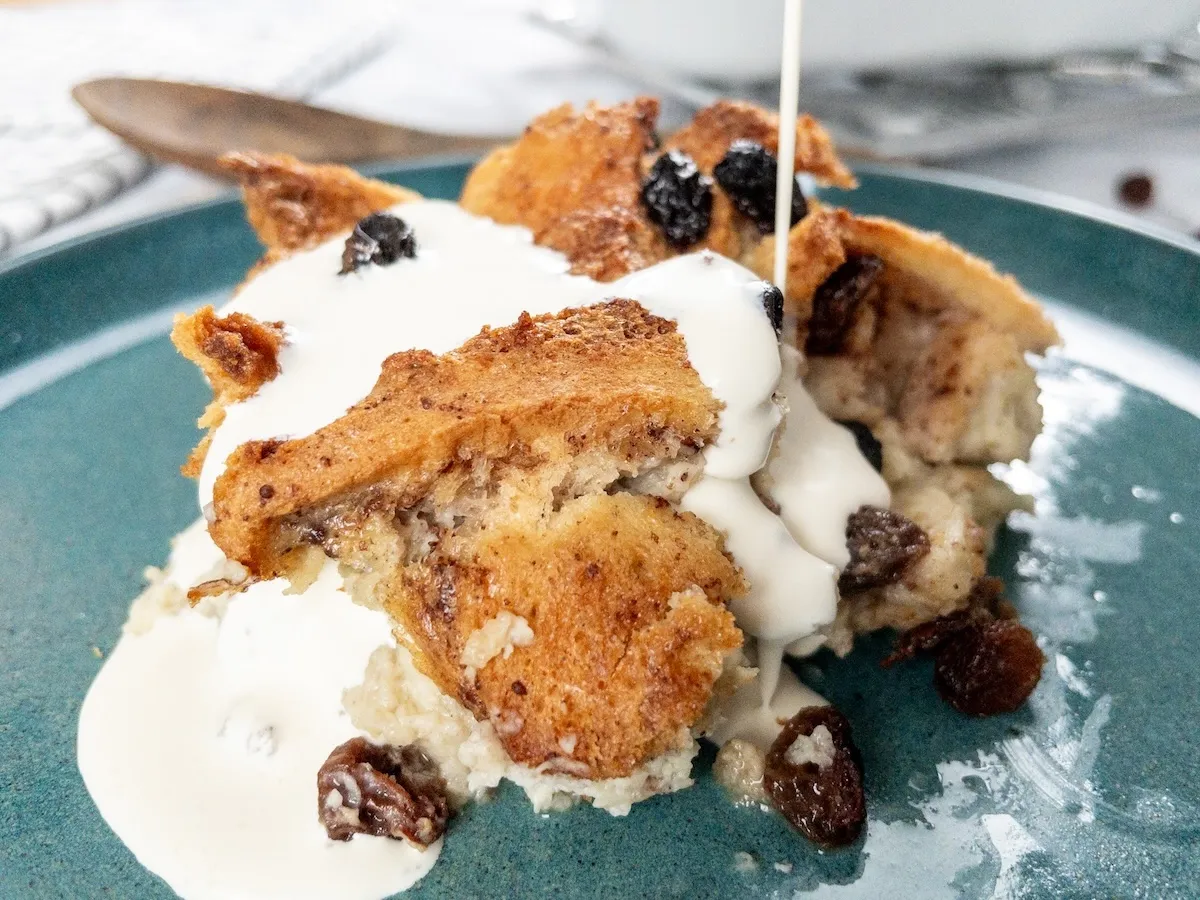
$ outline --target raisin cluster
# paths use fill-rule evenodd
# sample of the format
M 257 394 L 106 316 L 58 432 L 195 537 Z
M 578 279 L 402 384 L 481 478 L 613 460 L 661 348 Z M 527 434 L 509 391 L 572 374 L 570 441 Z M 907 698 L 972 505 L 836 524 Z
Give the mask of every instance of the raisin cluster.
M 886 667 L 926 652 L 934 656 L 934 685 L 944 700 L 958 711 L 975 716 L 987 716 L 1014 711 L 1022 705 L 1039 682 L 1045 658 L 1032 633 L 1017 621 L 1015 612 L 1003 595 L 1003 584 L 999 579 L 986 577 L 978 580 L 972 588 L 967 608 L 913 628 L 901 635 L 892 654 L 882 661 Z

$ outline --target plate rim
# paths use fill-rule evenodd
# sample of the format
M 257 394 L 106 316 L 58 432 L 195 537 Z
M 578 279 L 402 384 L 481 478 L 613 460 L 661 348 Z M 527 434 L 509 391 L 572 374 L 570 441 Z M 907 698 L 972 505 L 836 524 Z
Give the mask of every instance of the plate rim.
M 1000 197 L 1005 200 L 1075 217 L 1142 237 L 1200 259 L 1200 240 L 1097 203 L 1038 188 L 1032 188 L 992 177 L 937 168 L 916 168 L 899 163 L 856 163 L 851 166 L 854 173 L 895 179 L 912 183 L 928 183 L 964 191 Z M 216 197 L 159 211 L 68 238 L 33 251 L 0 261 L 0 279 L 20 270 L 31 268 L 58 254 L 80 249 L 111 237 L 174 218 L 205 211 L 238 201 L 235 187 Z M 477 155 L 433 155 L 403 162 L 378 162 L 356 168 L 368 176 L 393 175 L 465 165 L 478 161 Z

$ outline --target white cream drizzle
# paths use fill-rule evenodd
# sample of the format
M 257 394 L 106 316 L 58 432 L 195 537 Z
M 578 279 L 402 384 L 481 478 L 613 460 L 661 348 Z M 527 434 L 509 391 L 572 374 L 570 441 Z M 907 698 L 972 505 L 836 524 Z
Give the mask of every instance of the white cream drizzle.
M 838 465 L 844 484 L 808 469 L 798 478 L 779 470 L 772 480 L 789 503 L 790 514 L 782 519 L 763 506 L 747 480 L 766 463 L 782 413 L 773 398 L 783 372 L 777 340 L 760 301 L 764 283 L 748 269 L 709 252 L 676 257 L 606 285 L 567 273 L 569 263 L 561 255 L 533 245 L 529 231 L 480 219 L 445 201 L 420 201 L 395 208 L 413 228 L 419 245 L 417 258 L 337 277 L 343 240 L 338 238 L 258 274 L 225 309 L 286 323 L 289 342 L 280 355 L 281 375 L 245 402 L 230 406 L 214 437 L 200 481 L 200 502 L 205 505 L 229 453 L 246 440 L 303 436 L 332 421 L 371 390 L 384 358 L 400 350 L 419 347 L 439 354 L 458 346 L 486 325 L 510 325 L 522 312 L 549 313 L 619 297 L 637 300 L 651 312 L 676 321 L 697 374 L 723 404 L 718 439 L 705 450 L 705 477 L 685 496 L 683 505 L 726 533 L 728 549 L 747 574 L 752 591 L 734 605 L 740 626 L 749 634 L 784 647 L 832 620 L 836 609 L 836 551 L 826 546 L 844 540 L 845 504 L 860 496 L 878 497 L 880 479 L 867 466 Z M 782 385 L 805 415 L 802 427 L 793 428 L 785 449 L 788 457 L 831 458 L 843 451 L 860 458 L 845 432 L 824 418 L 807 397 L 794 374 Z M 821 535 L 826 561 L 804 547 L 803 536 Z M 833 493 L 840 502 L 835 508 L 816 503 Z M 828 439 L 837 442 L 832 452 L 820 448 Z
M 847 518 L 863 504 L 887 508 L 890 503 L 890 491 L 887 484 L 858 450 L 855 438 L 849 430 L 826 417 L 805 389 L 799 375 L 800 355 L 793 347 L 782 347 L 783 374 L 778 391 L 788 407 L 788 413 L 778 433 L 774 451 L 759 485 L 780 508 L 780 516 L 797 542 L 818 557 L 841 569 L 849 562 L 845 531 Z M 813 510 L 822 510 L 821 515 L 813 515 Z
M 107 822 L 141 862 L 184 898 L 336 898 L 373 900 L 407 888 L 427 872 L 438 856 L 440 843 L 423 852 L 403 842 L 361 835 L 346 844 L 329 841 L 317 818 L 316 772 L 332 748 L 356 734 L 342 705 L 342 691 L 361 680 L 366 657 L 391 638 L 387 617 L 352 603 L 341 590 L 333 564 L 301 595 L 283 595 L 284 582 L 258 583 L 232 600 L 219 620 L 190 609 L 160 617 L 145 634 L 123 636 L 89 690 L 80 713 L 77 760 L 87 788 Z M 220 555 L 203 529 L 191 528 L 181 536 L 171 560 L 174 572 L 204 572 Z
M 848 511 L 866 502 L 886 504 L 886 487 L 857 453 L 852 436 L 823 417 L 805 394 L 790 355 L 784 368 L 773 329 L 761 306 L 762 281 L 735 262 L 706 253 L 678 257 L 606 285 L 568 274 L 564 257 L 533 245 L 529 231 L 476 218 L 450 203 L 421 200 L 395 209 L 415 229 L 418 258 L 338 276 L 343 236 L 261 272 L 223 309 L 286 322 L 288 343 L 280 354 L 281 374 L 247 401 L 230 406 L 216 433 L 200 480 L 200 502 L 206 507 L 228 454 L 246 440 L 304 436 L 335 420 L 371 390 L 386 356 L 405 349 L 452 350 L 486 326 L 508 326 L 523 312 L 540 315 L 620 297 L 637 300 L 654 314 L 676 320 L 694 369 L 723 405 L 719 436 L 705 451 L 705 472 L 681 503 L 726 534 L 727 548 L 746 574 L 752 590 L 732 606 L 740 625 L 757 642 L 763 677 L 739 693 L 722 713 L 718 741 L 742 735 L 770 743 L 781 719 L 820 700 L 779 663 L 786 644 L 820 643 L 813 633 L 835 617 L 838 545 Z M 331 748 L 354 733 L 341 705 L 341 690 L 361 679 L 370 650 L 391 640 L 384 617 L 351 604 L 326 573 L 300 597 L 281 595 L 282 584 L 258 584 L 233 601 L 221 622 L 187 611 L 160 621 L 145 635 L 124 637 L 93 685 L 80 719 L 80 767 L 100 811 L 143 863 L 186 896 L 383 896 L 412 883 L 431 865 L 436 852 L 421 854 L 402 843 L 359 837 L 346 844 L 329 843 L 316 819 L 315 772 Z M 794 411 L 767 472 L 782 517 L 765 507 L 748 480 L 767 463 L 781 418 L 776 389 Z M 195 570 L 179 550 L 175 567 Z
M 799 681 L 787 666 L 779 670 L 778 686 L 772 693 L 770 703 L 764 703 L 759 682 L 755 680 L 745 685 L 722 705 L 705 736 L 720 746 L 733 739 L 748 741 L 766 753 L 780 732 L 780 723 L 789 719 L 803 708 L 828 705 L 826 700 Z
M 528 229 L 497 225 L 445 201 L 418 201 L 394 209 L 413 228 L 419 246 L 417 257 L 387 266 L 366 266 L 346 276 L 337 276 L 344 237 L 297 254 L 255 276 L 221 312 L 241 311 L 264 321 L 284 321 L 288 342 L 279 355 L 281 374 L 246 401 L 229 406 L 208 453 L 199 484 L 201 507 L 211 500 L 213 486 L 232 450 L 248 440 L 305 436 L 330 423 L 371 391 L 386 357 L 405 349 L 423 349 L 440 354 L 456 348 L 486 326 L 509 326 L 525 311 L 534 316 L 621 298 L 637 300 L 653 314 L 676 320 L 699 376 L 725 406 L 714 466 L 755 470 L 764 463 L 779 412 L 770 399 L 780 373 L 776 340 L 760 301 L 764 283 L 750 271 L 723 257 L 704 252 L 675 258 L 606 285 L 567 273 L 570 263 L 560 254 L 534 245 Z

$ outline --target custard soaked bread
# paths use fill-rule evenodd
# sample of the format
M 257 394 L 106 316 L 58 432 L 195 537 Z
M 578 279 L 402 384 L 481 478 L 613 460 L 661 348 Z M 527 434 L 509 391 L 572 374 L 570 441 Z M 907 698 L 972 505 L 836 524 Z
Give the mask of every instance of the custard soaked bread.
M 663 465 L 687 466 L 715 433 L 719 406 L 690 365 L 676 326 L 629 301 L 618 301 L 486 331 L 448 355 L 409 350 L 387 359 L 375 391 L 336 422 L 301 440 L 249 442 L 238 448 L 215 486 L 211 530 L 215 542 L 257 578 L 285 576 L 301 587 L 314 555 L 335 557 L 360 579 L 365 602 L 381 604 L 400 626 L 420 668 L 476 715 L 492 721 L 512 759 L 531 766 L 553 763 L 586 778 L 620 777 L 683 740 L 706 706 L 712 685 L 742 638 L 724 602 L 743 591 L 741 577 L 722 549 L 722 537 L 698 517 L 677 511 L 660 498 L 617 491 L 620 479 L 636 479 Z M 488 653 L 477 646 L 493 622 L 517 624 L 513 642 Z
M 328 556 L 338 560 L 359 602 L 385 609 L 420 670 L 494 731 L 513 761 L 589 779 L 620 778 L 692 739 L 723 673 L 736 679 L 742 635 L 726 606 L 754 589 L 713 526 L 679 506 L 718 434 L 722 405 L 689 364 L 690 349 L 672 324 L 630 299 L 508 320 L 444 353 L 407 349 L 388 358 L 370 395 L 307 437 L 249 441 L 229 454 L 213 492 L 210 531 L 218 546 L 254 578 L 286 577 L 302 589 Z M 789 267 L 775 321 L 784 343 L 806 351 L 799 373 L 821 412 L 852 426 L 864 456 L 877 461 L 891 490 L 892 517 L 866 512 L 858 521 L 878 521 L 882 538 L 849 534 L 854 554 L 902 543 L 895 564 L 856 560 L 871 577 L 843 579 L 836 617 L 803 646 L 849 650 L 854 634 L 888 626 L 907 629 L 971 606 L 994 529 L 1021 500 L 987 472 L 987 465 L 1025 456 L 1042 420 L 1027 352 L 1041 352 L 1057 340 L 1053 326 L 1013 281 L 944 240 L 886 220 L 860 217 L 797 192 L 789 234 Z M 717 103 L 672 137 L 656 135 L 657 102 L 641 99 L 612 107 L 560 108 L 536 119 L 516 143 L 496 150 L 469 175 L 460 203 L 470 213 L 528 228 L 536 243 L 564 254 L 573 272 L 607 283 L 685 253 L 706 249 L 738 261 L 763 278 L 770 275 L 777 119 L 747 104 Z M 302 165 L 285 158 L 237 156 L 227 163 L 243 182 L 252 223 L 267 247 L 264 267 L 346 232 L 368 216 L 412 199 L 412 194 L 335 167 Z M 288 341 L 287 326 L 218 316 L 209 309 L 177 322 L 175 344 L 210 376 L 216 396 L 201 425 L 219 426 L 225 405 L 241 400 L 272 376 L 271 354 Z M 820 126 L 806 117 L 798 123 L 795 167 L 821 184 L 854 185 Z M 777 473 L 769 463 L 753 484 L 768 509 Z M 200 443 L 188 470 L 198 472 L 208 445 Z
M 862 423 L 882 445 L 883 473 L 894 491 L 893 508 L 923 525 L 932 548 L 896 582 L 845 595 L 828 641 L 840 652 L 848 651 L 853 633 L 889 626 L 904 629 L 965 607 L 974 582 L 982 576 L 995 527 L 1023 501 L 987 472 L 986 465 L 1025 457 L 1042 424 L 1036 384 L 1025 354 L 1043 352 L 1058 340 L 1053 325 L 1013 279 L 941 238 L 886 219 L 864 217 L 811 200 L 793 209 L 785 295 L 786 341 L 807 351 L 806 387 L 822 410 L 833 419 Z M 689 249 L 708 247 L 739 260 L 764 278 L 770 278 L 776 237 L 772 234 L 774 169 L 755 175 L 754 160 L 776 149 L 776 116 L 746 104 L 718 102 L 656 148 L 639 149 L 637 139 L 609 142 L 594 135 L 653 133 L 647 104 L 637 102 L 609 108 L 548 113 L 550 128 L 535 122 L 517 144 L 494 152 L 468 178 L 461 201 L 474 212 L 531 227 L 537 239 L 566 253 L 578 271 L 608 278 L 680 251 L 665 241 L 628 237 L 629 252 L 618 254 L 609 235 L 619 221 L 628 236 L 656 233 L 632 172 L 649 172 L 666 153 L 682 152 L 708 180 L 708 228 Z M 622 191 L 546 191 L 533 209 L 515 200 L 540 159 L 558 159 L 555 182 L 567 185 L 602 158 L 605 173 L 624 173 Z M 803 116 L 797 126 L 795 169 L 826 185 L 854 185 L 820 126 Z M 585 146 L 596 148 L 589 161 L 570 166 Z

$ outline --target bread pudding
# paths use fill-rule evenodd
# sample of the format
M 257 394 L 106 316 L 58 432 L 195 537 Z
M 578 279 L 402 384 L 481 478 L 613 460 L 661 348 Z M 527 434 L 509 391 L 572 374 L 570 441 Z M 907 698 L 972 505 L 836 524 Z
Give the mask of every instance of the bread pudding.
M 748 103 L 718 102 L 671 136 L 657 133 L 658 102 L 645 97 L 608 107 L 555 108 L 472 169 L 457 206 L 363 177 L 345 168 L 240 153 L 226 158 L 266 252 L 224 310 L 206 307 L 176 321 L 172 340 L 209 380 L 214 398 L 198 422 L 206 432 L 182 470 L 199 481 L 204 520 L 188 538 L 205 562 L 157 574 L 130 622 L 194 615 L 219 623 L 269 592 L 271 604 L 330 596 L 386 632 L 332 712 L 346 741 L 324 747 L 313 826 L 332 839 L 435 847 L 452 811 L 507 779 L 522 786 L 539 812 L 585 800 L 619 815 L 644 798 L 685 788 L 701 737 L 720 745 L 715 773 L 733 792 L 771 804 L 804 835 L 829 846 L 856 839 L 865 807 L 850 722 L 798 682 L 782 657 L 849 652 L 857 635 L 888 627 L 904 633 L 894 662 L 921 652 L 957 655 L 936 687 L 957 710 L 982 715 L 1016 708 L 1036 685 L 1042 654 L 984 569 L 997 526 L 1027 502 L 989 474 L 989 465 L 1025 458 L 1042 422 L 1037 389 L 1028 359 L 1056 343 L 1054 326 L 1014 280 L 934 234 L 835 207 L 803 186 L 855 186 L 819 123 L 798 121 L 790 231 L 773 234 L 779 120 Z M 778 239 L 788 247 L 785 283 L 769 284 Z

